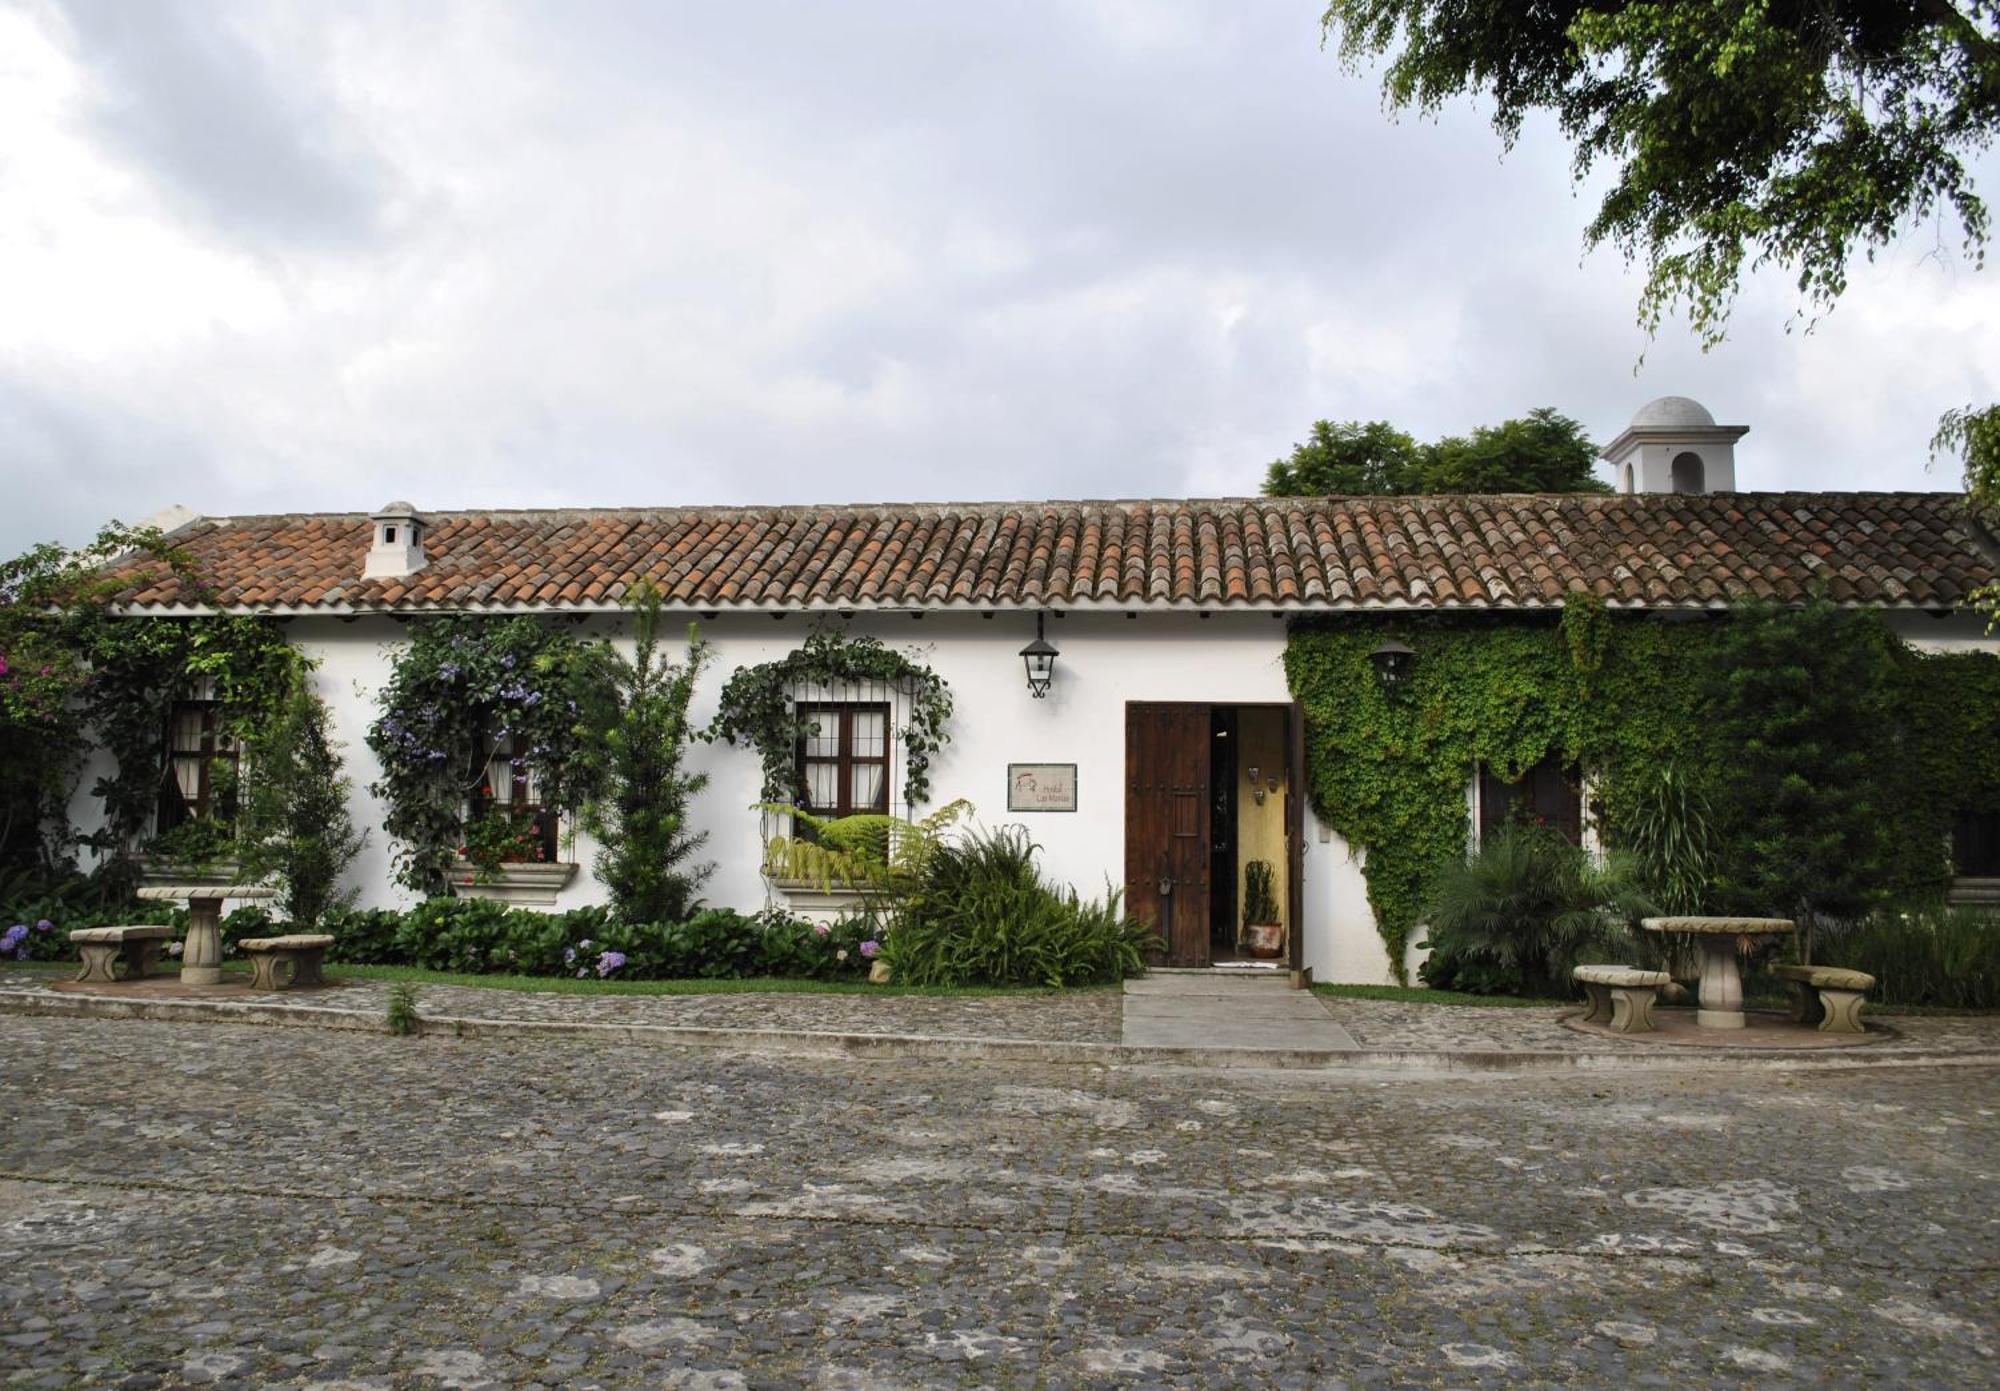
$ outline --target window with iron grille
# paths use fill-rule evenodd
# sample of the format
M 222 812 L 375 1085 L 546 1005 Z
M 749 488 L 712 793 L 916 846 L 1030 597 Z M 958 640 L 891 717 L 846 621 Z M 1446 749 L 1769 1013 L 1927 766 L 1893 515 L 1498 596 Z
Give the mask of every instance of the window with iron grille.
M 891 709 L 887 703 L 811 702 L 798 705 L 800 720 L 814 728 L 797 743 L 798 774 L 804 808 L 823 818 L 865 813 L 887 813 L 890 807 L 890 759 Z
M 212 684 L 204 683 L 189 698 L 174 703 L 169 710 L 166 738 L 167 767 L 163 776 L 156 817 L 156 832 L 163 833 L 194 820 L 231 816 L 239 757 L 236 742 L 223 727 L 220 702 L 212 697 Z
M 502 738 L 490 759 L 485 780 L 472 800 L 471 815 L 475 820 L 494 813 L 525 819 L 527 840 L 520 858 L 543 863 L 556 863 L 560 855 L 561 809 L 544 803 L 540 783 L 527 750 L 516 743 L 517 735 Z
M 1558 758 L 1550 757 L 1532 766 L 1516 782 L 1503 781 L 1491 768 L 1481 766 L 1479 790 L 1479 832 L 1482 845 L 1509 824 L 1547 825 L 1557 831 L 1572 844 L 1582 844 L 1582 808 L 1581 783 L 1574 771 L 1565 767 Z

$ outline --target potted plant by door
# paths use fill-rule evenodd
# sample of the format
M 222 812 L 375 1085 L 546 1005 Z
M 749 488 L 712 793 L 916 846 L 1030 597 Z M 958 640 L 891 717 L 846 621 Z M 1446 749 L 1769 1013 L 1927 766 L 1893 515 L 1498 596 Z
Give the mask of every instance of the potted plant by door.
M 1260 859 L 1247 862 L 1244 869 L 1245 881 L 1244 911 L 1245 949 L 1251 957 L 1276 958 L 1282 950 L 1284 930 L 1273 891 L 1274 873 L 1272 863 Z

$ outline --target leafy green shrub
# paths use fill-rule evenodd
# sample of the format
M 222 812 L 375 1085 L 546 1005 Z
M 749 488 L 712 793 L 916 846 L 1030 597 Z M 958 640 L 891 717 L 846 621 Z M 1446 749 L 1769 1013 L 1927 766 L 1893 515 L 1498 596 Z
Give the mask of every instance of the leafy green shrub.
M 410 966 L 466 974 L 507 974 L 635 979 L 719 979 L 764 976 L 826 978 L 859 972 L 866 964 L 859 945 L 870 929 L 861 922 L 818 927 L 774 910 L 750 916 L 724 909 L 701 911 L 683 923 L 624 923 L 607 906 L 589 906 L 558 913 L 538 912 L 480 899 L 437 897 L 403 913 L 392 910 L 346 911 L 332 915 L 325 926 L 336 937 L 329 955 L 341 962 Z
M 866 971 L 875 951 L 863 948 L 865 943 L 881 943 L 887 928 L 872 914 L 853 915 L 830 924 L 815 924 L 774 910 L 758 915 L 763 927 L 761 967 L 755 974 L 800 979 L 831 979 L 861 975 Z
M 258 905 L 243 905 L 224 915 L 219 925 L 222 947 L 225 955 L 234 950 L 237 943 L 243 939 L 276 935 L 282 930 L 271 912 Z M 184 917 L 177 925 L 185 927 Z
M 332 935 L 334 939 L 326 954 L 329 960 L 339 962 L 393 965 L 410 963 L 402 959 L 396 948 L 396 937 L 405 914 L 393 909 L 346 909 L 333 911 L 322 922 L 322 930 Z
M 1818 954 L 1828 964 L 1864 971 L 1876 977 L 1875 998 L 1883 1003 L 1983 1009 L 2000 1008 L 2000 911 L 1937 906 L 1908 913 L 1882 912 L 1859 922 L 1829 929 Z
M 0 960 L 66 960 L 75 956 L 67 935 L 75 928 L 152 923 L 185 923 L 185 912 L 166 902 L 106 902 L 95 881 L 76 874 L 48 874 L 31 869 L 0 874 L 0 941 Z
M 881 949 L 895 983 L 913 985 L 1023 984 L 1058 986 L 1116 980 L 1143 968 L 1145 952 L 1155 939 L 1150 929 L 1122 914 L 1120 892 L 1112 890 L 1105 900 L 1085 902 L 1072 890 L 1056 890 L 1043 882 L 1034 863 L 1037 848 L 1021 827 L 1005 827 L 986 832 L 973 832 L 939 846 L 927 862 L 921 884 L 894 919 Z
M 1570 970 L 1590 954 L 1602 958 L 1627 954 L 1633 948 L 1626 925 L 1651 909 L 1620 859 L 1600 867 L 1588 854 L 1545 827 L 1509 827 L 1490 838 L 1482 849 L 1439 877 L 1430 902 L 1430 956 L 1419 973 L 1429 987 L 1476 993 L 1557 997 L 1571 994 Z

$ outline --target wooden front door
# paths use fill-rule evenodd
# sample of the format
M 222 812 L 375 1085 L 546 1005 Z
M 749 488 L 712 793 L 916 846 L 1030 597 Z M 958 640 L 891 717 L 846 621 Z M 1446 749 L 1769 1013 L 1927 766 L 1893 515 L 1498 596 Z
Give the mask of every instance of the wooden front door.
M 1212 711 L 1207 704 L 1133 702 L 1127 704 L 1126 905 L 1132 916 L 1153 923 L 1166 941 L 1165 963 L 1174 966 L 1210 965 L 1209 934 L 1209 768 Z

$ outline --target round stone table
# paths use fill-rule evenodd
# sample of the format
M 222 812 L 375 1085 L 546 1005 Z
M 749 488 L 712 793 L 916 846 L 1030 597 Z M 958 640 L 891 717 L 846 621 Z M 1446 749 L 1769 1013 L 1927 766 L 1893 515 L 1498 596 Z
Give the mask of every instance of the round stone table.
M 1794 933 L 1796 924 L 1786 919 L 1684 916 L 1642 919 L 1641 927 L 1648 931 L 1693 935 L 1702 950 L 1697 1026 L 1712 1029 L 1741 1029 L 1745 1027 L 1738 948 L 1746 939 Z
M 189 918 L 180 974 L 181 983 L 193 985 L 212 985 L 220 983 L 220 923 L 222 904 L 229 899 L 251 902 L 275 899 L 277 891 L 267 887 L 206 884 L 144 886 L 136 892 L 141 900 L 187 901 Z

